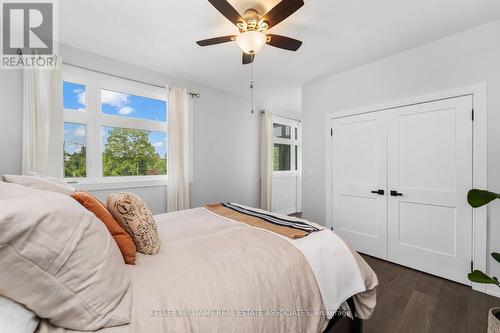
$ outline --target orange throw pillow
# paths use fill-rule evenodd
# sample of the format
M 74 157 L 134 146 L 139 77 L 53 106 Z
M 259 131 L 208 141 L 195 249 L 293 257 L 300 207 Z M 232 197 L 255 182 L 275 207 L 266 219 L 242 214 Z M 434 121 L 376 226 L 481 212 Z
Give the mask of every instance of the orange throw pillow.
M 80 191 L 71 194 L 72 197 L 88 210 L 92 212 L 99 219 L 104 223 L 117 244 L 121 252 L 126 264 L 134 265 L 136 256 L 136 246 L 130 235 L 124 230 L 107 209 L 99 200 L 87 192 Z

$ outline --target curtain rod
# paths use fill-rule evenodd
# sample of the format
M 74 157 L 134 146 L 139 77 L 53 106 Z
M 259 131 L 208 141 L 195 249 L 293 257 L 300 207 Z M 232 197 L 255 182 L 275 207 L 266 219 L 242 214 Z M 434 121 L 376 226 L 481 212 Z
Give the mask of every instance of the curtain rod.
M 277 114 L 272 113 L 274 114 L 272 115 L 278 117 L 283 118 L 289 120 L 290 120 L 301 123 L 303 121 L 300 119 L 296 119 L 289 117 L 284 116 Z M 266 111 L 262 110 L 260 111 L 260 115 L 264 115 L 262 114 Z
M 129 78 L 112 74 L 107 73 L 102 71 L 91 69 L 81 66 L 73 64 L 66 62 L 63 61 L 63 64 L 78 68 L 85 70 L 94 72 L 100 74 L 111 76 L 121 79 L 127 80 L 135 82 L 152 86 L 160 88 L 165 88 L 165 86 L 162 86 L 139 80 Z M 196 92 L 188 92 L 189 95 L 194 98 L 194 97 L 199 98 L 200 94 Z

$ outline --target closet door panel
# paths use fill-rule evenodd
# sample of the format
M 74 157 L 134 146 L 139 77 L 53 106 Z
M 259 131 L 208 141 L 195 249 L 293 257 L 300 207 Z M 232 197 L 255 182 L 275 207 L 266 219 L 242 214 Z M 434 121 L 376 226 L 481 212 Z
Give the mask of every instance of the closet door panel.
M 470 269 L 472 229 L 472 210 L 466 202 L 467 191 L 472 187 L 472 97 L 467 96 L 400 108 L 388 111 L 388 190 L 397 191 L 388 197 L 388 257 L 391 261 L 466 284 L 470 284 L 466 276 Z
M 387 182 L 387 163 L 386 118 L 385 112 L 374 113 L 337 119 L 332 121 L 333 137 L 332 153 L 333 161 L 333 229 L 358 251 L 381 258 L 387 258 L 387 241 L 386 230 L 387 208 L 386 186 Z M 371 193 L 378 190 L 383 190 L 384 194 Z

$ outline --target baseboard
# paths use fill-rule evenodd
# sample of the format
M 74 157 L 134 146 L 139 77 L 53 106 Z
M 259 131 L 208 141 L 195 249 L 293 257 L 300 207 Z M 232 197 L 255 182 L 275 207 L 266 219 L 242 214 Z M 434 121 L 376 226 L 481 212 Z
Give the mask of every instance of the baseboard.
M 485 293 L 492 296 L 499 298 L 500 298 L 500 288 L 498 286 L 494 285 L 487 285 Z

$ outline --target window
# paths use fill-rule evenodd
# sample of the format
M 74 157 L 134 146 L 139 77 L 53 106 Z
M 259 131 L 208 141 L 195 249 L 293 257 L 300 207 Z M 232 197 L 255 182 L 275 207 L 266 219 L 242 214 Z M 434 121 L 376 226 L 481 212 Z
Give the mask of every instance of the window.
M 64 162 L 65 178 L 77 178 L 86 177 L 86 125 L 74 123 L 64 123 Z
M 299 156 L 298 153 L 299 153 L 298 149 L 298 145 L 295 145 L 295 170 L 299 170 L 298 163 L 299 158 L 297 157 Z
M 167 131 L 168 107 L 166 96 L 166 89 L 65 66 L 63 74 L 64 136 L 64 166 L 66 178 L 86 178 L 96 182 L 100 179 L 118 179 L 130 180 L 134 177 L 163 177 L 167 174 L 168 156 L 167 146 L 168 135 Z
M 167 122 L 166 101 L 150 98 L 122 93 L 103 89 L 101 92 L 101 109 L 104 114 L 143 119 L 150 119 L 148 120 Z
M 85 111 L 86 105 L 86 86 L 81 84 L 65 81 L 63 83 L 63 101 L 64 109 L 68 110 L 79 111 Z
M 273 165 L 273 169 L 275 172 L 298 171 L 300 168 L 300 157 L 299 130 L 300 124 L 297 122 L 278 117 L 275 117 L 275 122 L 273 125 L 274 156 Z
M 104 127 L 102 130 L 102 161 L 103 165 L 102 172 L 104 177 L 121 176 L 134 176 L 163 175 L 167 175 L 166 135 L 164 132 L 150 132 L 141 130 L 115 127 Z
M 273 129 L 274 137 L 279 138 L 291 139 L 291 128 L 290 126 L 274 123 L 273 125 Z
M 287 171 L 291 170 L 291 156 L 290 145 L 284 144 L 276 144 L 275 142 L 274 147 L 274 171 Z

